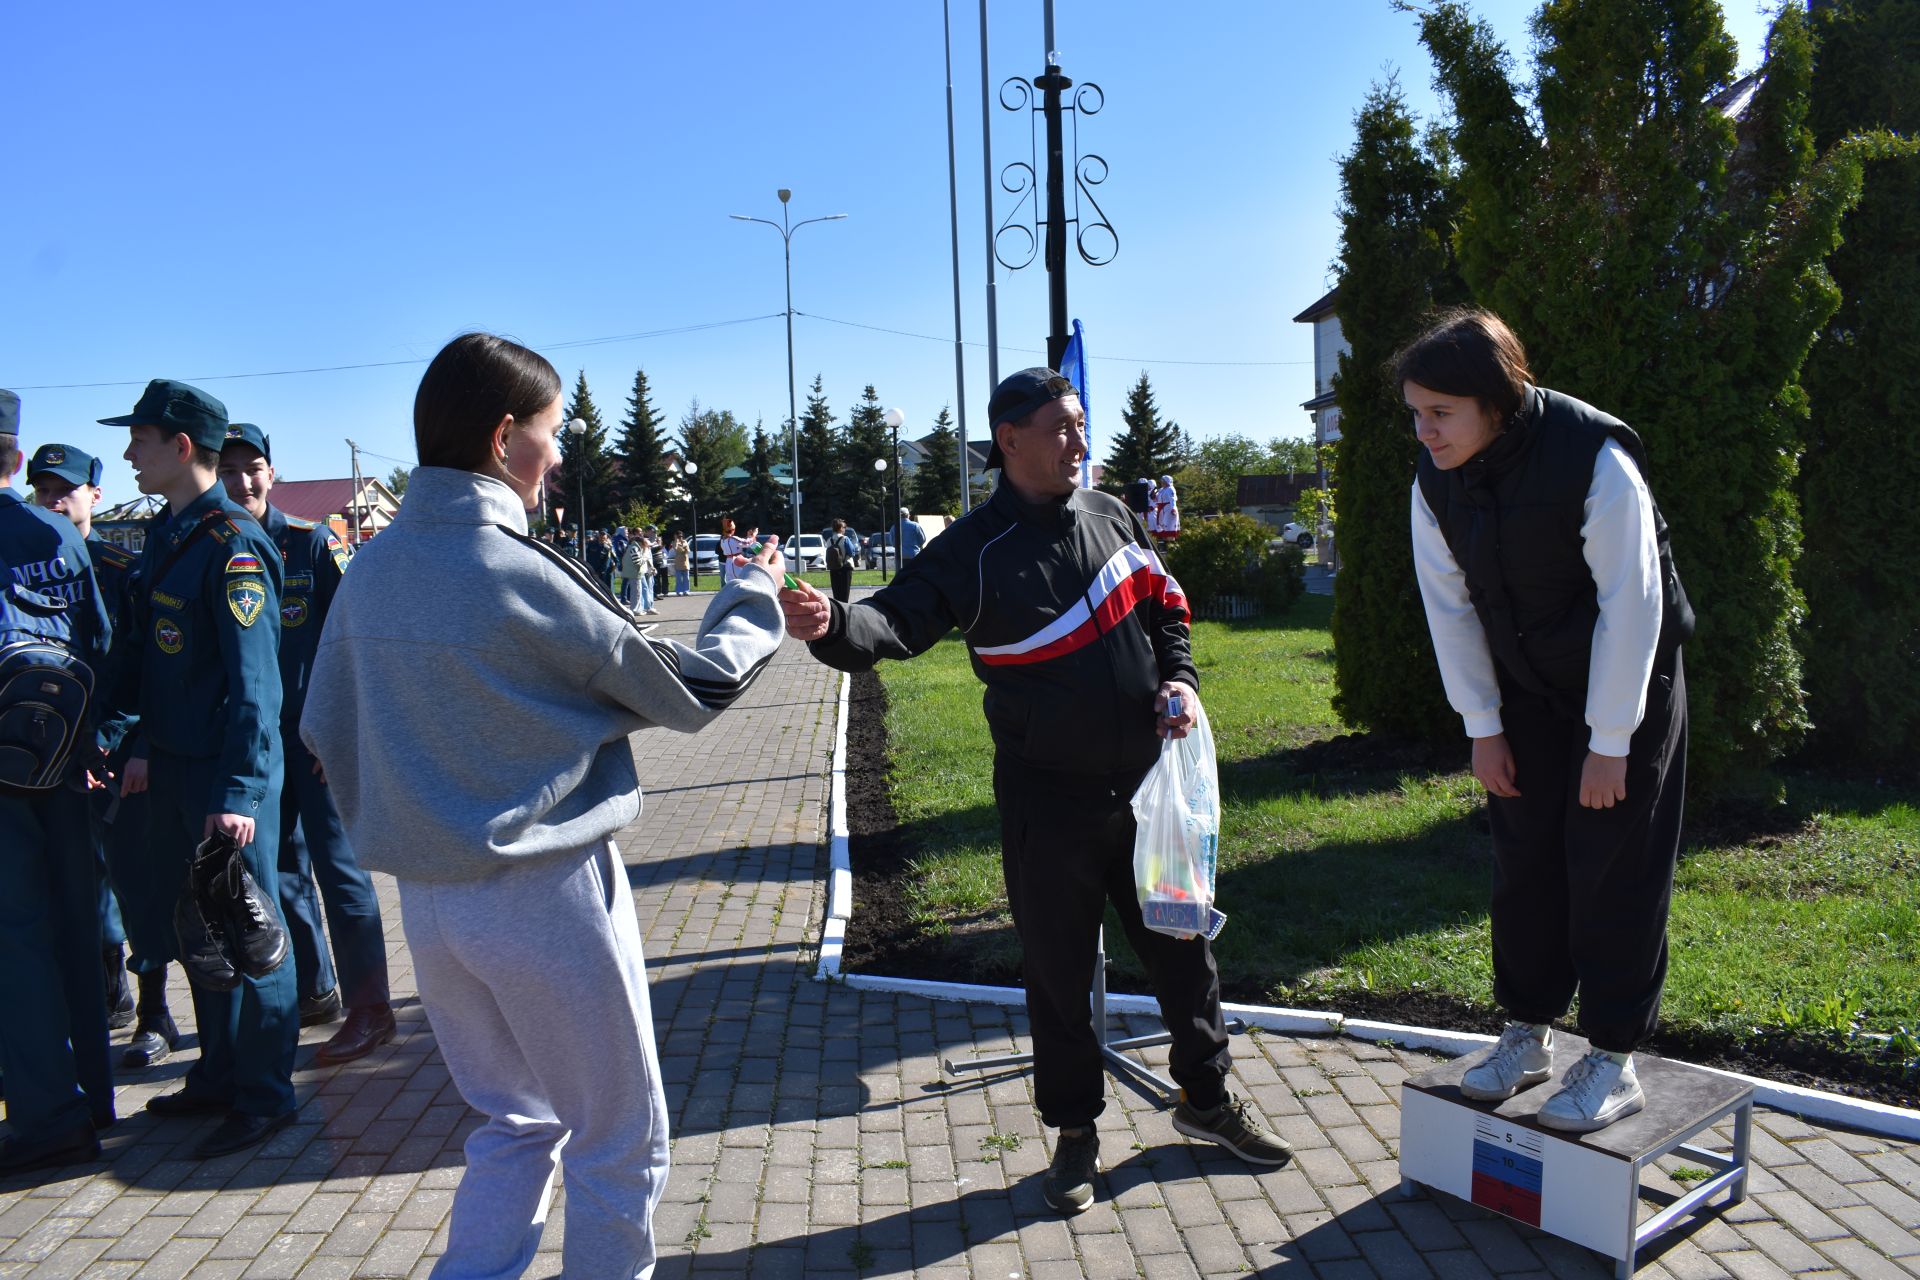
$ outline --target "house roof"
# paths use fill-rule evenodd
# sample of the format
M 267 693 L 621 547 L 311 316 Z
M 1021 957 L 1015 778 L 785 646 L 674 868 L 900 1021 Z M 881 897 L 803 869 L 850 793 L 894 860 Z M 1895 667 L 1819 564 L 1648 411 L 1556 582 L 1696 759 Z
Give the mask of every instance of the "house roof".
M 353 503 L 353 480 L 347 478 L 276 482 L 271 493 L 270 502 L 285 514 L 303 519 L 323 522 L 334 516 L 345 517 Z M 399 503 L 379 480 L 368 477 L 363 481 L 366 494 L 362 502 L 396 508 Z
M 1309 323 L 1324 315 L 1331 313 L 1334 309 L 1340 287 L 1336 285 L 1318 300 L 1293 318 L 1294 323 Z
M 1311 473 L 1292 473 L 1285 475 L 1256 475 L 1239 477 L 1236 499 L 1238 507 L 1287 506 L 1297 503 L 1301 490 L 1317 484 L 1317 477 Z
M 1311 411 L 1330 406 L 1337 402 L 1337 395 L 1331 390 L 1320 394 L 1300 405 L 1302 409 Z

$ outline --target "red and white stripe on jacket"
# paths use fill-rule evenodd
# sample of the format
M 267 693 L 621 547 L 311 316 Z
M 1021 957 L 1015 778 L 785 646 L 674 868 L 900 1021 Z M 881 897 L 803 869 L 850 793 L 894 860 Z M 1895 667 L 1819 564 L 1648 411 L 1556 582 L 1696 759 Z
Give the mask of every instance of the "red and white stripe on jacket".
M 975 648 L 979 660 L 990 665 L 1038 663 L 1085 648 L 1120 623 L 1143 601 L 1157 599 L 1163 607 L 1178 612 L 1183 622 L 1191 616 L 1183 592 L 1153 551 L 1130 541 L 1122 545 L 1098 571 L 1088 589 L 1074 605 L 1029 637 L 1006 645 Z

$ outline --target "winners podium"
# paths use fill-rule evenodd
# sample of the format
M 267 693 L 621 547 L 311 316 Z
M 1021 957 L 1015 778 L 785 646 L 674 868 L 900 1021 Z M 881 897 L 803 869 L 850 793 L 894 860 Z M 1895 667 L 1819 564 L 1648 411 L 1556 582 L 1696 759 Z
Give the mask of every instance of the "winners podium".
M 1590 1047 L 1582 1038 L 1556 1029 L 1552 1079 L 1498 1104 L 1472 1101 L 1460 1094 L 1459 1081 L 1478 1053 L 1442 1065 L 1403 1084 L 1400 1150 L 1403 1194 L 1412 1195 L 1416 1184 L 1442 1191 L 1616 1259 L 1619 1280 L 1632 1276 L 1637 1250 L 1726 1191 L 1728 1206 L 1746 1196 L 1753 1098 L 1751 1087 L 1741 1081 L 1642 1054 L 1635 1054 L 1635 1068 L 1646 1098 L 1645 1109 L 1595 1133 L 1580 1135 L 1551 1130 L 1537 1123 L 1537 1111 L 1557 1090 L 1563 1075 Z M 1641 1171 L 1659 1157 L 1673 1152 L 1708 1168 L 1709 1176 L 1642 1221 L 1640 1217 Z M 1735 1124 L 1732 1151 L 1723 1155 L 1691 1144 L 1690 1140 L 1730 1116 Z

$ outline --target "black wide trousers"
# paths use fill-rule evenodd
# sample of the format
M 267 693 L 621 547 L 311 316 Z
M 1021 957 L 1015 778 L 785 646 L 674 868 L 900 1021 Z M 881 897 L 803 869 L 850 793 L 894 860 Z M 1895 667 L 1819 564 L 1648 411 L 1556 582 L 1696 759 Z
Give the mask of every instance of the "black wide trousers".
M 1131 868 L 1136 826 L 1129 802 L 1144 770 L 1124 775 L 1077 775 L 1037 769 L 997 755 L 993 781 L 1002 823 L 1002 858 L 1008 896 L 1023 951 L 1023 973 L 1035 1061 L 1035 1094 L 1043 1124 L 1058 1127 L 1089 1125 L 1106 1106 L 1101 1043 L 1104 1028 L 1093 1028 L 1090 1009 L 1096 942 L 1107 902 L 1112 901 L 1132 947 L 1145 965 L 1171 1037 L 1170 1071 L 1193 1105 L 1207 1110 L 1221 1102 L 1230 1055 L 1220 1004 L 1218 973 L 1206 939 L 1181 940 L 1145 928 Z
M 1549 1023 L 1566 1014 L 1578 991 L 1578 1027 L 1597 1049 L 1630 1053 L 1653 1033 L 1668 964 L 1667 921 L 1684 811 L 1687 705 L 1682 661 L 1678 650 L 1657 660 L 1649 685 L 1645 715 L 1629 746 L 1625 801 L 1609 809 L 1586 809 L 1579 804 L 1579 785 L 1590 733 L 1583 719 L 1557 713 L 1542 699 L 1502 679 L 1502 725 L 1514 758 L 1519 798 L 1489 797 L 1495 864 L 1491 915 L 1495 998 L 1515 1021 Z

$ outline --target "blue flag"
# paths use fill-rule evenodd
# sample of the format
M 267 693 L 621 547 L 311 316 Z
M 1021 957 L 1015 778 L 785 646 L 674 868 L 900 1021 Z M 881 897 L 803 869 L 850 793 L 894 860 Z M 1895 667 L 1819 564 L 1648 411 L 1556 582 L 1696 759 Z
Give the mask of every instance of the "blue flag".
M 1088 389 L 1089 383 L 1081 322 L 1076 319 L 1072 322 L 1073 332 L 1062 354 L 1059 373 L 1073 384 L 1077 390 L 1086 419 L 1087 454 L 1083 457 L 1081 480 L 1083 488 L 1091 488 L 1090 474 L 1093 437 L 1091 426 L 1091 406 Z

